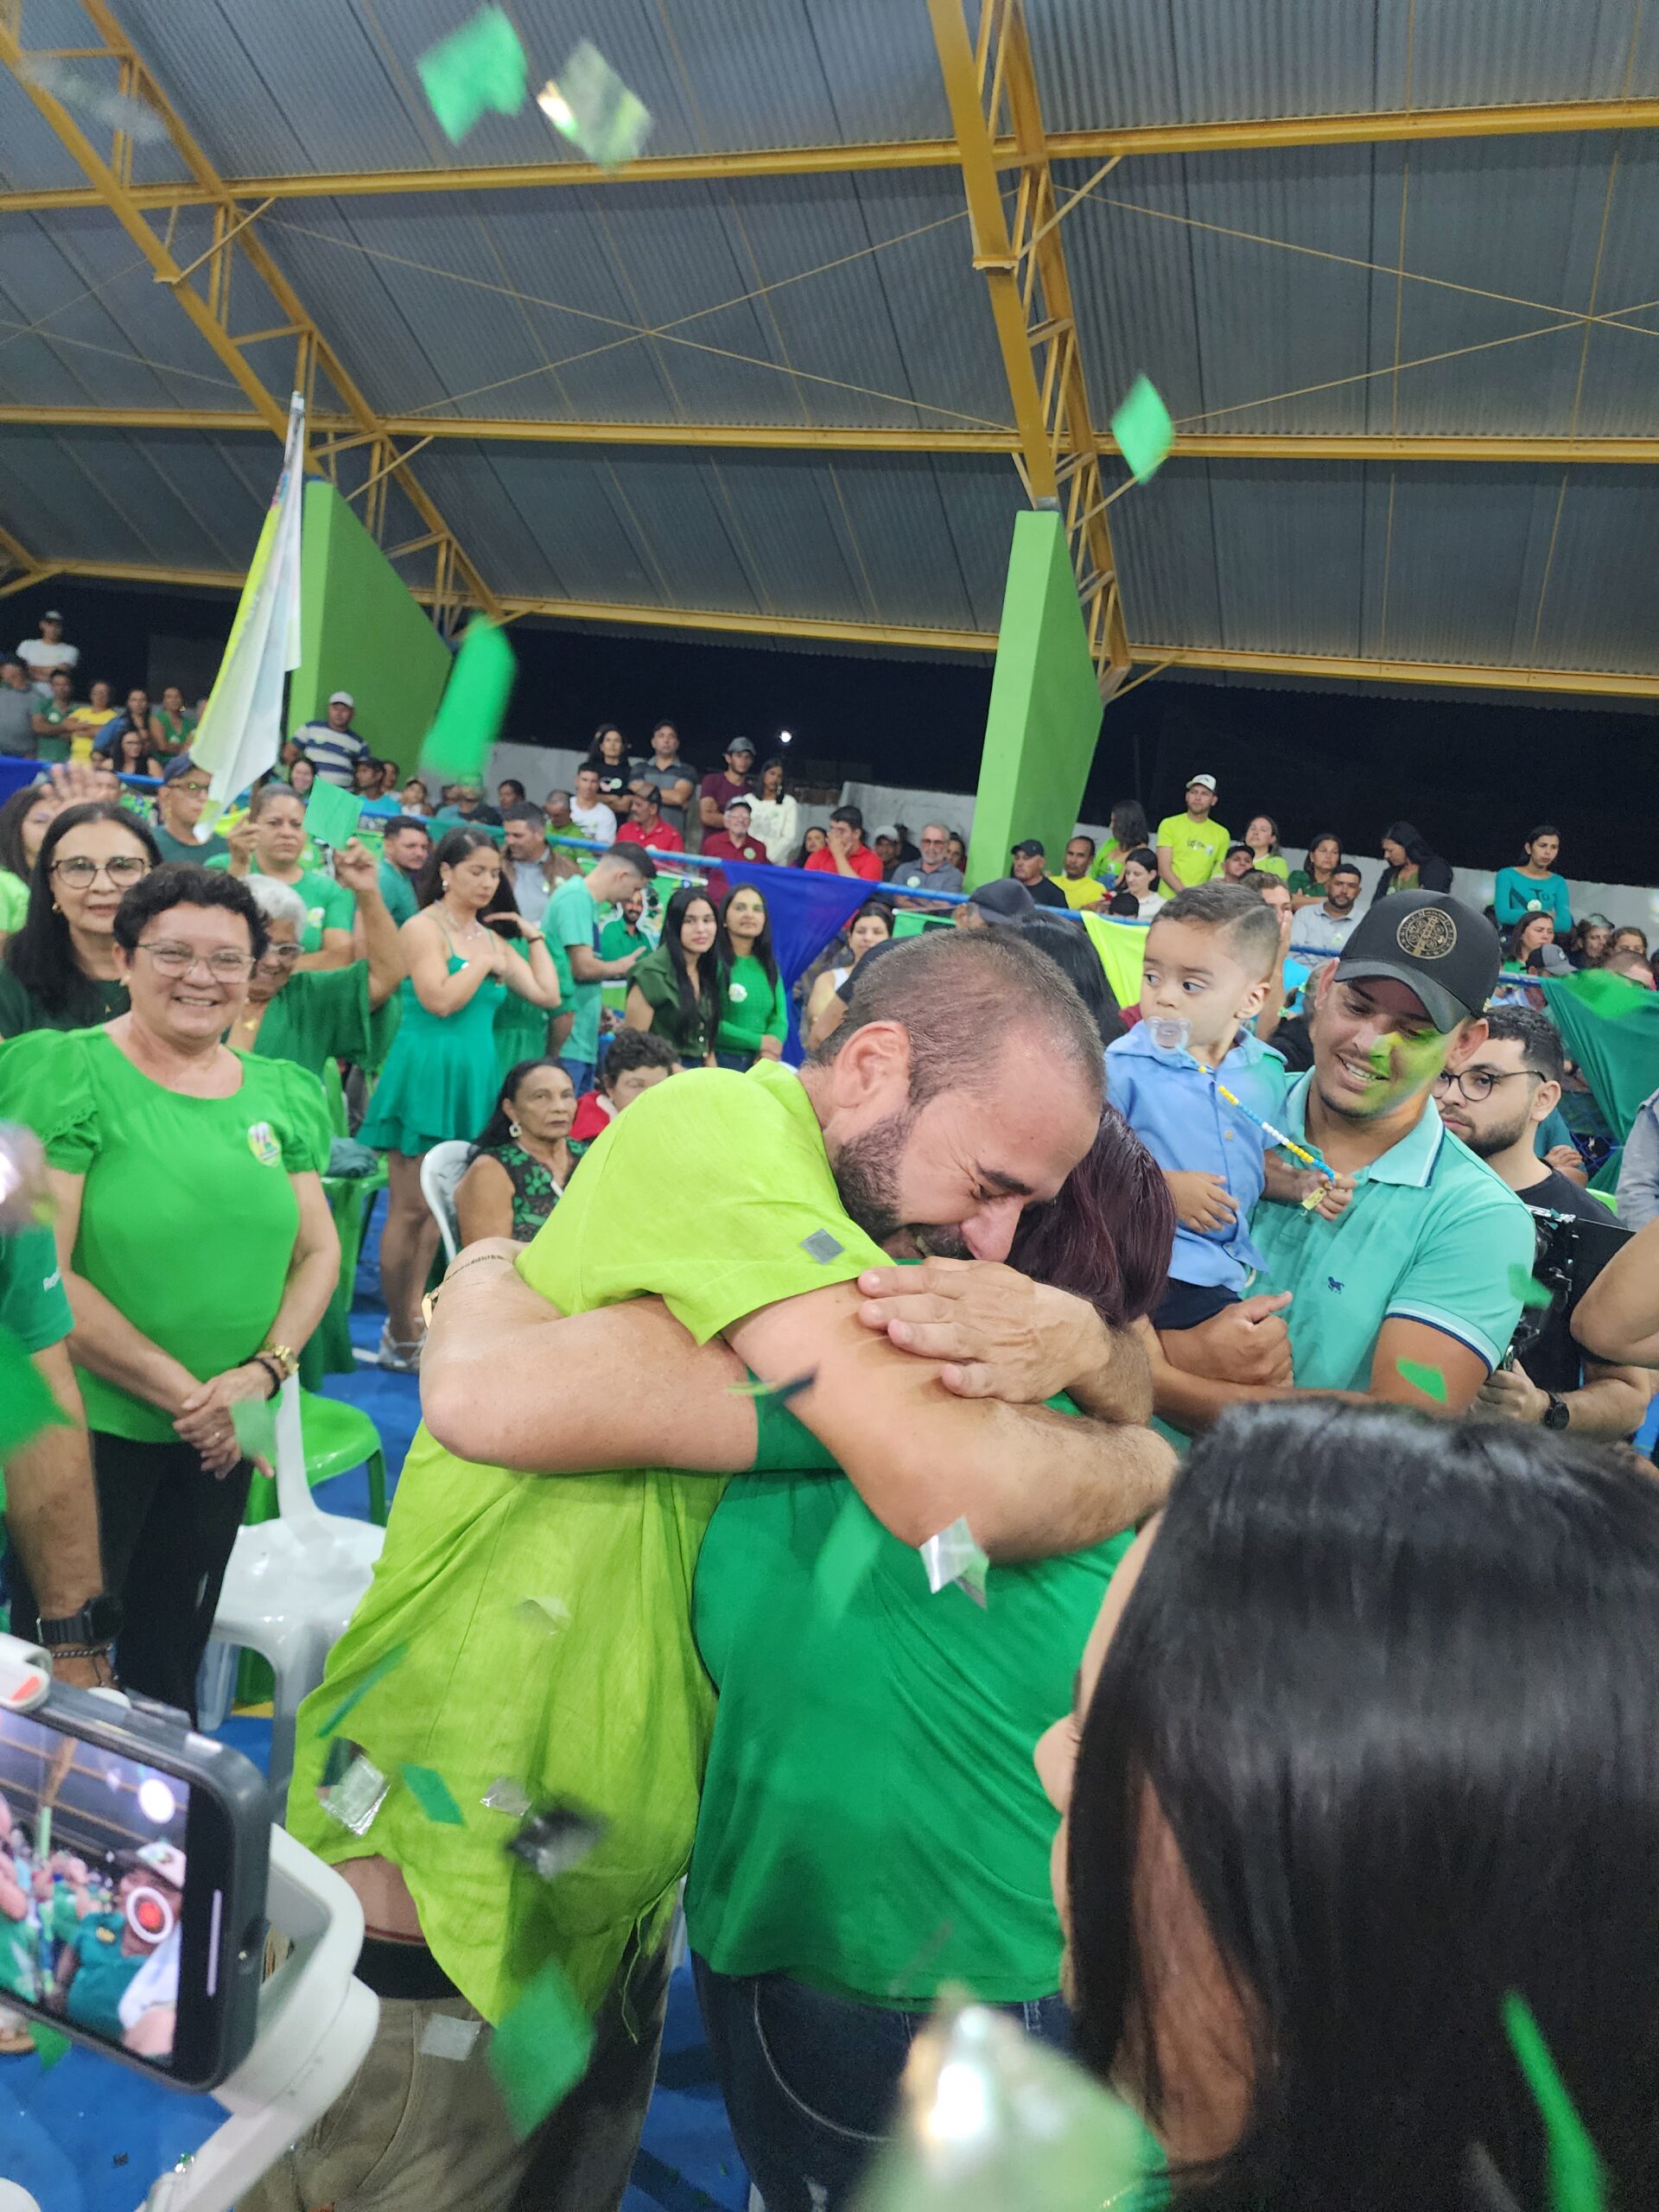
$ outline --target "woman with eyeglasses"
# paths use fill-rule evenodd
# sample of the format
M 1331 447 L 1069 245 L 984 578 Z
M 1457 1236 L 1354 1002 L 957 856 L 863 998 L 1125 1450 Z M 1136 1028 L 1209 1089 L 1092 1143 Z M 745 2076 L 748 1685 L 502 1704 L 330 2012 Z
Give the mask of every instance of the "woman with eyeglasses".
M 342 1059 L 372 1068 L 380 1058 L 385 1044 L 371 1033 L 371 1017 L 389 1002 L 404 972 L 398 927 L 382 895 L 378 862 L 355 837 L 335 855 L 336 879 L 356 896 L 367 956 L 337 969 L 300 969 L 301 947 L 307 916 L 302 899 L 291 887 L 264 875 L 249 878 L 248 887 L 264 919 L 267 944 L 251 976 L 247 996 L 226 1031 L 226 1042 L 235 1051 L 293 1062 L 322 1080 L 327 1062 Z
M 113 938 L 114 916 L 124 893 L 159 864 L 160 854 L 149 830 L 116 800 L 95 800 L 65 808 L 50 821 L 41 840 L 25 919 L 7 942 L 0 970 L 0 1038 L 13 1038 L 40 1029 L 73 1030 L 107 1021 L 128 1009 L 128 989 Z
M 274 1397 L 324 1312 L 339 1272 L 339 1243 L 320 1183 L 330 1138 L 320 1084 L 299 1067 L 229 1050 L 221 1040 L 240 1008 L 267 941 L 264 919 L 245 884 L 200 868 L 169 863 L 130 887 L 112 917 L 113 963 L 131 1005 L 106 1026 L 23 1037 L 0 1048 L 0 1117 L 30 1126 L 47 1147 L 60 1261 L 75 1322 L 69 1342 L 91 1435 L 106 1591 L 125 1610 L 115 1659 L 124 1686 L 194 1713 L 196 1675 L 253 1471 L 236 1433 L 237 1408 Z M 33 1596 L 14 1587 L 15 1618 L 33 1616 Z

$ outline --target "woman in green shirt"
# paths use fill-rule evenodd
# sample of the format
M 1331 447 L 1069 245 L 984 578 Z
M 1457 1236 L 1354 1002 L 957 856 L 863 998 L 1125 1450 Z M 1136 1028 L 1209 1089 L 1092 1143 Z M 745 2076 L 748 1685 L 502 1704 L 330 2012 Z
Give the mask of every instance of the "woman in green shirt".
M 29 886 L 45 831 L 63 804 L 62 798 L 48 785 L 29 785 L 16 791 L 0 808 L 0 938 L 12 934 L 22 926 L 28 909 Z
M 729 891 L 721 908 L 716 951 L 716 987 L 719 1017 L 715 1039 L 716 1064 L 741 1072 L 759 1057 L 781 1058 L 787 1034 L 787 1002 L 772 950 L 768 913 L 761 893 L 747 886 Z
M 1259 814 L 1249 820 L 1242 841 L 1249 847 L 1254 856 L 1253 865 L 1257 871 L 1288 880 L 1288 866 L 1281 855 L 1278 826 L 1272 817 Z
M 61 810 L 49 823 L 42 836 L 23 924 L 7 941 L 0 969 L 0 1038 L 13 1038 L 40 1029 L 71 1030 L 105 1021 L 128 1007 L 128 990 L 113 936 L 114 918 L 124 894 L 160 863 L 159 852 L 150 830 L 116 801 L 92 800 Z
M 404 971 L 399 933 L 381 893 L 378 864 L 355 837 L 335 856 L 337 880 L 353 895 L 363 927 L 367 957 L 332 969 L 302 969 L 299 965 L 307 913 L 299 893 L 291 887 L 264 874 L 250 877 L 247 887 L 265 919 L 268 944 L 254 969 L 246 999 L 231 1024 L 225 1040 L 235 1051 L 294 1062 L 322 1080 L 327 1062 L 343 1059 L 370 1067 L 384 1057 L 385 1023 L 372 1026 L 372 1017 L 390 1003 Z
M 107 1591 L 125 1606 L 116 1662 L 127 1687 L 193 1713 L 196 1675 L 253 1471 L 236 1434 L 234 1408 L 276 1395 L 326 1307 L 339 1270 L 339 1245 L 320 1182 L 329 1145 L 327 1117 L 316 1079 L 287 1063 L 245 1058 L 221 1044 L 266 943 L 264 920 L 243 884 L 177 864 L 157 871 L 124 896 L 115 920 L 116 960 L 131 1007 L 105 1027 L 30 1035 L 0 1048 L 0 1118 L 21 1120 L 41 1135 L 50 1166 L 60 1259 L 76 1324 L 70 1343 L 90 1429 Z
M 163 690 L 160 706 L 152 711 L 151 723 L 159 738 L 158 750 L 165 756 L 170 756 L 188 749 L 188 741 L 197 725 L 197 717 L 187 709 L 181 689 L 175 685 L 167 685 Z
M 715 911 L 705 890 L 696 885 L 684 885 L 668 900 L 659 944 L 637 963 L 631 974 L 623 1026 L 666 1037 L 679 1054 L 683 1067 L 712 1065 L 714 1041 L 719 1021 Z
M 229 852 L 206 863 L 242 879 L 260 873 L 289 885 L 298 893 L 307 914 L 299 965 L 303 969 L 339 969 L 353 960 L 355 907 L 352 892 L 336 880 L 302 865 L 306 842 L 304 802 L 285 785 L 271 782 L 254 791 L 246 817 L 228 832 Z
M 1287 878 L 1294 911 L 1306 905 L 1324 902 L 1331 874 L 1342 859 L 1342 843 L 1337 832 L 1319 833 L 1308 845 L 1303 868 L 1292 871 Z

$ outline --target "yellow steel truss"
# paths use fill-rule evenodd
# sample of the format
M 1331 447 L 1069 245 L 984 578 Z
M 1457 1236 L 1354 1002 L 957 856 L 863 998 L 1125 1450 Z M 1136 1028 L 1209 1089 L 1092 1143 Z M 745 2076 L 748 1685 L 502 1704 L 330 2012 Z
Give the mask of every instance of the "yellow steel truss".
M 187 268 L 177 261 L 167 239 L 152 228 L 131 182 L 131 142 L 118 131 L 106 158 L 47 86 L 17 68 L 22 56 L 15 24 L 0 10 L 0 54 L 32 102 L 88 179 L 95 196 L 118 219 L 250 401 L 257 420 L 279 438 L 286 435 L 287 404 L 272 393 L 251 354 L 254 346 L 289 337 L 296 341 L 294 386 L 312 399 L 320 372 L 351 419 L 353 435 L 331 448 L 335 456 L 346 442 L 366 444 L 372 449 L 363 520 L 373 530 L 384 521 L 385 484 L 392 477 L 433 535 L 434 569 L 431 593 L 441 626 L 451 627 L 469 601 L 499 615 L 500 602 L 457 543 L 389 433 L 343 367 L 257 235 L 252 210 L 243 208 L 181 121 L 105 0 L 80 0 L 106 55 L 119 61 L 122 89 L 142 98 L 162 119 L 196 188 L 195 197 L 213 207 L 213 245 Z M 287 320 L 275 329 L 237 335 L 230 329 L 231 276 L 234 256 L 245 257 Z

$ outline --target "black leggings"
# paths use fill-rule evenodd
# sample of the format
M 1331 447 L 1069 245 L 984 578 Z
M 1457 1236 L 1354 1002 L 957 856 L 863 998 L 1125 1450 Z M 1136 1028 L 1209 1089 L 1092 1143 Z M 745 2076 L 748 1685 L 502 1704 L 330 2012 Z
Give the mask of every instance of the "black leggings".
M 195 1681 L 217 1605 L 226 1565 L 245 1509 L 253 1466 L 245 1459 L 220 1479 L 205 1473 L 196 1449 L 180 1442 L 147 1442 L 94 1432 L 91 1440 L 105 1590 L 124 1605 L 124 1622 L 117 1649 L 117 1668 L 124 1687 L 195 1715 Z M 31 1635 L 37 1609 L 16 1554 L 11 1557 L 14 1631 Z

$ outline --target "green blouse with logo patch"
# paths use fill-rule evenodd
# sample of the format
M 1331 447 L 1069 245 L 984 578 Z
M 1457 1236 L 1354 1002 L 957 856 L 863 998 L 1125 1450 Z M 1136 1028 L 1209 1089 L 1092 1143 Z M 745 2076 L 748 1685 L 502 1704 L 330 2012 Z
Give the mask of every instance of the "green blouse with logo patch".
M 230 1097 L 202 1099 L 176 1094 L 136 1069 L 104 1029 L 35 1033 L 0 1046 L 0 1120 L 23 1121 L 41 1136 L 52 1166 L 85 1178 L 73 1268 L 137 1328 L 203 1381 L 246 1360 L 265 1340 L 281 1300 L 298 1228 L 298 1203 L 289 1176 L 327 1166 L 330 1128 L 318 1078 L 289 1062 L 238 1055 L 243 1081 Z M 78 1374 L 92 1429 L 148 1442 L 173 1440 L 171 1419 L 160 1409 L 81 1369 Z

